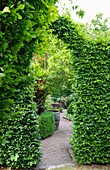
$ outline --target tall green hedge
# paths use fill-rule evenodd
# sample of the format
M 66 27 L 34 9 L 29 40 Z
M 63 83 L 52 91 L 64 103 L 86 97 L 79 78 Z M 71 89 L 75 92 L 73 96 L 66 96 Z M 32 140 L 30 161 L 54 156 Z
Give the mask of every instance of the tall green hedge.
M 69 106 L 67 108 L 67 112 L 68 114 L 72 114 L 73 116 L 74 112 L 73 107 L 74 109 L 73 104 L 73 102 L 71 102 Z
M 21 0 L 23 1 L 15 0 L 9 0 L 7 1 L 1 1 L 0 4 L 0 166 L 5 166 L 17 168 L 22 167 L 26 168 L 30 168 L 37 164 L 40 160 L 41 155 L 40 147 L 39 134 L 39 130 L 36 113 L 37 111 L 33 98 L 35 81 L 33 75 L 30 64 L 32 61 L 33 53 L 39 54 L 45 52 L 47 48 L 46 44 L 41 51 L 42 43 L 48 44 L 47 38 L 49 33 L 46 30 L 53 17 L 52 13 L 56 11 L 52 0 L 51 2 L 42 0 Z
M 40 144 L 39 141 L 40 137 L 38 129 L 39 126 L 37 120 L 36 110 L 35 108 L 33 112 L 33 107 L 31 112 L 30 108 L 27 110 L 29 111 L 25 110 L 17 111 L 19 112 L 3 124 L 2 129 L 0 129 L 1 142 L 0 145 L 0 164 L 5 167 L 6 166 L 16 168 L 21 168 L 23 167 L 27 169 L 27 168 L 31 168 L 37 166 L 35 165 L 39 163 L 39 159 L 42 155 L 41 152 L 39 148 Z
M 71 141 L 74 155 L 75 159 L 81 164 L 101 163 L 102 164 L 110 162 L 110 51 L 110 46 L 109 39 L 103 36 L 98 36 L 93 40 L 85 37 L 81 28 L 79 24 L 73 23 L 69 18 L 65 17 L 59 17 L 59 19 L 53 23 L 52 27 L 53 29 L 53 33 L 58 35 L 58 38 L 60 38 L 66 43 L 68 43 L 68 47 L 72 50 L 74 75 L 74 84 L 73 82 L 75 96 L 74 97 L 74 122 L 73 130 L 74 134 Z
M 104 40 L 102 40 L 95 43 L 90 43 L 88 47 L 86 45 L 85 48 L 85 53 L 80 53 L 80 57 L 75 56 L 74 59 L 74 69 L 78 71 L 76 73 L 75 80 L 76 84 L 74 85 L 75 93 L 75 98 L 74 105 L 73 105 L 75 109 L 74 122 L 74 126 L 73 128 L 74 134 L 72 139 L 73 151 L 75 154 L 76 159 L 80 163 L 88 164 L 93 163 L 108 163 L 110 160 L 110 146 L 108 141 L 110 141 L 110 82 L 109 78 L 110 72 L 110 57 L 108 54 L 108 44 L 105 43 Z

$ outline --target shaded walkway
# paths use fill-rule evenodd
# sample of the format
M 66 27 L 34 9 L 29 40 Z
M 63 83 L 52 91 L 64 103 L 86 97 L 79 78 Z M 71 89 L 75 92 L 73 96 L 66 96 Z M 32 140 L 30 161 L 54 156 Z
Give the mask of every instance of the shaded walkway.
M 66 165 L 73 164 L 73 162 L 67 150 L 67 149 L 69 145 L 69 139 L 71 138 L 72 131 L 71 128 L 72 122 L 63 118 L 64 114 L 65 113 L 61 113 L 60 116 L 60 125 L 58 130 L 54 132 L 54 134 L 52 136 L 45 139 L 41 141 L 42 145 L 43 158 L 41 159 L 42 163 L 40 163 L 36 166 L 40 168 L 48 167 L 56 165 L 62 165 L 62 164 Z M 66 138 L 70 138 L 68 139 Z

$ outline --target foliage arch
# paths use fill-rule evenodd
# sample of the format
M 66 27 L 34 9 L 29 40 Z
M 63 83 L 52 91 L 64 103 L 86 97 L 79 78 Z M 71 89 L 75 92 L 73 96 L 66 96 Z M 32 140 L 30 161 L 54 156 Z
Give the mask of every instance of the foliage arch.
M 102 34 L 100 35 L 91 36 L 83 29 L 85 25 L 80 26 L 80 25 L 73 22 L 71 20 L 68 16 L 60 16 L 52 25 L 52 33 L 57 35 L 57 37 L 63 40 L 67 44 L 69 49 L 71 49 L 71 54 L 73 58 L 73 69 L 75 74 L 74 77 L 74 84 L 73 82 L 74 89 L 73 93 L 75 94 L 74 99 L 74 123 L 73 130 L 74 134 L 71 141 L 74 155 L 76 160 L 81 164 L 89 164 L 93 163 L 98 164 L 98 163 L 103 164 L 110 162 L 110 148 L 109 144 L 110 138 L 110 83 L 110 52 L 109 54 L 110 48 L 110 40 Z

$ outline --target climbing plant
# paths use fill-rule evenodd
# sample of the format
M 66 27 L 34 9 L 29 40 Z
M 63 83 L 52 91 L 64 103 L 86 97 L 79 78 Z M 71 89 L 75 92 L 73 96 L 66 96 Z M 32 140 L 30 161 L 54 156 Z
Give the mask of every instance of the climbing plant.
M 74 111 L 74 122 L 73 131 L 74 133 L 71 141 L 74 155 L 75 159 L 81 164 L 89 164 L 93 163 L 97 164 L 99 163 L 104 164 L 110 162 L 110 148 L 109 146 L 110 136 L 110 82 L 110 41 L 109 36 L 105 36 L 105 34 L 97 35 L 94 31 L 93 37 L 89 35 L 88 30 L 84 30 L 79 24 L 75 23 L 67 16 L 61 16 L 52 24 L 53 34 L 55 34 L 67 44 L 69 49 L 71 49 L 71 54 L 73 59 L 74 81 L 73 85 L 74 87 L 74 105 L 73 103 Z M 87 36 L 88 35 L 86 39 L 85 32 Z

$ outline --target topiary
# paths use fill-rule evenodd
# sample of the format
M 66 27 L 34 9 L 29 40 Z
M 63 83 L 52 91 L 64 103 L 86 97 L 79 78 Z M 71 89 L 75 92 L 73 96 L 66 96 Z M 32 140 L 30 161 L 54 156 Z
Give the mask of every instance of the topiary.
M 49 136 L 50 136 L 54 133 L 55 129 L 55 122 L 54 113 L 49 111 L 47 112 L 43 112 L 39 117 L 39 126 L 41 139 L 43 139 Z

